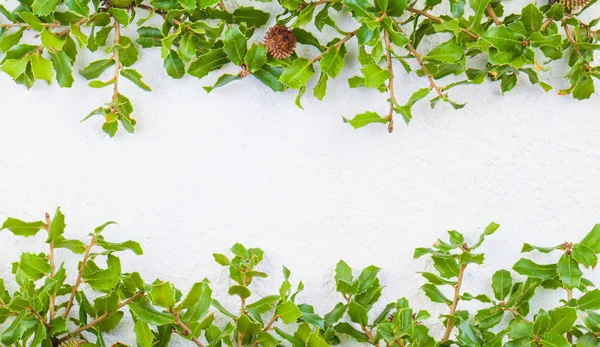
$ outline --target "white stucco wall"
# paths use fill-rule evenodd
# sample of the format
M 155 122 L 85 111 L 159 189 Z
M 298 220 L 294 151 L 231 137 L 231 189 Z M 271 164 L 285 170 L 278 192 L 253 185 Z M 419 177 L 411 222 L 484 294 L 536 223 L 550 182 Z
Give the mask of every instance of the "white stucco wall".
M 418 288 L 424 281 L 415 273 L 430 265 L 412 259 L 412 249 L 430 244 L 449 229 L 461 230 L 472 241 L 492 219 L 501 224 L 500 230 L 486 243 L 486 264 L 468 271 L 464 284 L 467 292 L 490 291 L 486 286 L 493 272 L 518 260 L 521 242 L 548 244 L 579 240 L 600 218 L 600 138 L 599 95 L 581 103 L 524 83 L 506 96 L 500 96 L 498 84 L 459 88 L 452 94 L 456 100 L 469 102 L 463 110 L 455 111 L 445 105 L 432 110 L 424 102 L 414 108 L 415 118 L 407 128 L 398 117 L 394 134 L 388 135 L 383 126 L 372 126 L 356 131 L 341 122 L 341 117 L 368 110 L 386 112 L 385 95 L 362 89 L 348 89 L 346 79 L 356 73 L 358 67 L 351 63 L 331 86 L 323 102 L 304 96 L 304 112 L 293 105 L 294 91 L 276 95 L 253 79 L 235 83 L 207 95 L 201 87 L 215 80 L 214 74 L 203 82 L 189 76 L 175 82 L 164 73 L 158 50 L 143 50 L 137 67 L 155 92 L 144 93 L 125 81 L 121 91 L 133 101 L 139 123 L 135 136 L 122 131 L 112 140 L 100 131 L 101 118 L 79 124 L 83 115 L 109 99 L 111 91 L 90 89 L 79 75 L 72 90 L 38 84 L 30 91 L 14 84 L 6 74 L 0 74 L 3 120 L 0 130 L 0 220 L 8 216 L 37 220 L 60 204 L 67 217 L 68 236 L 82 239 L 96 226 L 110 219 L 121 223 L 105 231 L 107 239 L 140 241 L 146 254 L 138 258 L 128 253 L 123 257 L 125 271 L 139 270 L 147 281 L 162 277 L 186 291 L 193 282 L 208 276 L 216 284 L 218 297 L 225 297 L 226 273 L 212 259 L 211 252 L 225 252 L 235 241 L 265 249 L 267 257 L 262 269 L 276 274 L 272 279 L 257 281 L 259 294 L 276 292 L 282 263 L 291 268 L 293 280 L 303 279 L 307 289 L 298 299 L 316 304 L 317 312 L 326 313 L 337 301 L 332 280 L 334 265 L 341 257 L 356 269 L 373 263 L 381 267 L 386 299 L 408 296 L 414 305 L 442 313 L 443 306 L 429 304 Z M 38 250 L 43 236 L 25 241 L 4 232 L 0 233 L 0 275 L 9 276 L 11 264 L 23 250 Z M 426 85 L 425 81 L 399 72 L 396 84 L 400 100 L 406 100 L 410 92 Z M 555 86 L 564 87 L 559 68 L 543 75 Z M 117 332 L 124 342 L 133 343 L 130 332 Z M 93 59 L 89 53 L 82 53 L 78 67 Z M 510 5 L 520 7 L 522 0 Z

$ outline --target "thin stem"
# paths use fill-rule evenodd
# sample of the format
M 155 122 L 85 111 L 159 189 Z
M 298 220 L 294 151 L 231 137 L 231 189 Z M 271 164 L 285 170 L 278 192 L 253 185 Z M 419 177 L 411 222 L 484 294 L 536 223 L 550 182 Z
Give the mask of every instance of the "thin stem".
M 495 25 L 500 26 L 502 23 L 495 13 L 490 3 L 489 5 L 488 3 L 487 10 L 490 18 L 494 21 Z
M 390 133 L 393 131 L 394 121 L 393 117 L 394 113 L 394 107 L 397 103 L 394 90 L 394 75 L 391 52 L 392 48 L 389 37 L 388 31 L 384 29 L 384 39 L 386 47 L 386 51 L 387 69 L 390 75 L 388 82 L 388 88 L 390 100 L 389 105 L 389 109 L 387 118 L 388 120 L 388 132 Z
M 571 301 L 573 297 L 573 294 L 571 289 L 567 289 L 566 287 L 567 297 L 567 301 Z M 571 332 L 567 332 L 566 337 L 567 335 L 567 339 L 570 345 L 571 344 L 573 343 L 573 336 Z
M 374 338 L 371 331 L 365 326 L 363 324 L 359 324 L 363 332 L 367 337 L 369 341 L 370 344 L 375 345 L 379 345 L 374 343 Z M 343 296 L 346 302 L 349 303 L 351 298 L 348 296 L 344 294 Z
M 70 33 L 71 29 L 71 27 L 68 27 L 63 30 L 57 33 L 57 36 L 61 37 L 66 35 Z M 74 26 L 79 27 L 83 24 L 87 22 L 88 19 L 86 18 L 82 18 L 81 20 L 74 24 Z
M 23 27 L 30 30 L 31 26 L 29 24 L 25 23 L 6 23 L 4 24 L 0 24 L 0 27 L 12 28 L 15 27 Z M 49 28 L 57 28 L 62 27 L 61 23 L 41 23 L 42 26 Z
M 220 9 L 223 11 L 226 11 L 226 8 L 223 0 L 219 0 L 219 4 L 218 4 Z
M 429 72 L 422 59 L 422 56 L 417 52 L 415 48 L 410 41 L 406 45 L 410 53 L 414 56 L 417 61 L 423 72 L 426 76 L 428 80 L 430 85 L 430 89 L 435 89 L 439 97 L 443 99 L 447 96 L 443 93 L 443 89 L 436 84 L 432 76 Z M 399 32 L 403 33 L 402 29 L 398 22 L 393 18 L 392 18 Z
M 265 332 L 269 331 L 276 320 L 280 318 L 281 317 L 277 314 L 275 314 L 268 323 L 263 330 Z
M 514 316 L 519 317 L 525 322 L 530 322 L 527 318 L 523 316 L 519 313 L 518 313 L 514 307 L 510 307 L 512 308 L 505 308 L 504 310 L 512 313 Z
M 119 59 L 119 55 L 120 47 L 119 49 L 121 35 L 120 30 L 120 24 L 115 18 L 114 23 L 114 28 L 115 32 L 114 37 L 114 43 L 115 49 L 113 59 L 115 63 L 114 68 L 114 74 L 113 78 L 114 82 L 113 93 L 112 99 L 113 105 L 111 106 L 116 114 L 116 104 L 119 98 L 119 93 L 118 89 L 119 85 L 119 73 L 121 68 L 121 64 Z
M 37 312 L 30 307 L 28 310 L 40 321 L 48 328 L 52 327 L 51 326 L 45 318 L 43 317 Z
M 189 326 L 187 325 L 180 319 L 179 314 L 176 313 L 171 310 L 168 312 L 176 318 L 176 324 L 182 328 L 183 332 L 182 333 L 178 332 L 177 333 L 183 336 L 189 336 L 193 333 L 192 332 Z M 191 335 L 191 340 L 199 347 L 204 347 L 204 344 L 196 338 L 192 336 Z
M 541 31 L 543 32 L 552 22 L 553 24 L 553 19 L 551 18 L 547 18 L 543 23 L 540 30 Z
M 455 289 L 454 294 L 454 298 L 451 306 L 450 307 L 449 317 L 448 318 L 445 331 L 444 336 L 441 342 L 444 342 L 448 340 L 452 331 L 453 325 L 453 317 L 455 314 L 460 297 L 460 291 L 466 266 L 465 264 L 460 266 L 456 285 L 454 287 Z
M 54 278 L 56 269 L 55 271 L 54 241 L 49 242 L 49 249 L 48 260 L 51 268 L 49 277 L 50 279 Z M 49 317 L 50 321 L 54 320 L 55 316 L 55 296 L 54 294 L 49 297 Z M 44 228 L 49 234 L 50 232 L 51 219 L 49 213 L 45 213 L 45 218 L 46 222 L 45 223 Z
M 443 19 L 423 10 L 420 10 L 413 7 L 409 7 L 406 9 L 410 12 L 424 16 L 433 21 L 440 22 L 438 23 L 443 23 L 445 19 Z M 461 27 L 460 29 L 462 32 L 475 39 L 479 39 L 480 37 L 479 35 L 472 32 L 471 30 L 467 29 Z
M 67 303 L 63 317 L 66 319 L 72 307 L 75 296 L 79 287 L 82 282 L 82 276 L 88 261 L 90 257 L 90 252 L 92 248 L 95 244 L 96 239 L 96 235 L 93 235 L 89 243 L 86 247 L 83 258 L 81 266 L 79 270 L 77 278 L 72 290 L 71 295 Z
M 58 340 L 62 342 L 69 338 L 69 336 L 75 336 L 91 328 L 100 323 L 111 316 L 115 313 L 121 308 L 128 305 L 144 293 L 143 291 L 138 291 L 128 299 L 120 303 L 117 310 L 111 313 L 106 312 L 102 315 L 95 319 L 91 322 L 71 332 L 66 336 Z
M 567 24 L 563 21 L 563 27 L 568 38 L 571 43 L 572 46 L 579 58 L 585 61 L 585 60 L 577 43 L 572 33 Z M 586 70 L 590 70 L 591 68 L 590 64 L 584 63 L 584 68 L 585 66 Z
M 358 27 L 357 29 L 356 29 L 349 33 L 343 38 L 331 47 L 339 48 L 344 44 L 351 38 L 355 36 L 359 29 Z M 316 56 L 310 60 L 308 64 L 311 65 L 322 58 L 324 54 L 327 50 L 324 50 L 324 52 Z

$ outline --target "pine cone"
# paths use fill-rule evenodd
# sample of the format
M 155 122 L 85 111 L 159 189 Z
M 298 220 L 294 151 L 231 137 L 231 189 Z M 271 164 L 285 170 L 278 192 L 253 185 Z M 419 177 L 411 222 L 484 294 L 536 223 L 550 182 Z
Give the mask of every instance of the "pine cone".
M 284 26 L 280 26 L 276 25 L 269 29 L 265 36 L 265 45 L 268 53 L 272 56 L 277 59 L 284 59 L 288 57 L 294 53 L 296 45 L 296 39 L 294 34 L 291 30 Z
M 65 341 L 60 344 L 59 347 L 77 347 L 84 343 L 86 341 L 76 338 L 72 338 L 70 339 Z
M 570 10 L 574 12 L 580 11 L 589 1 L 590 0 L 559 0 L 559 1 L 565 8 Z

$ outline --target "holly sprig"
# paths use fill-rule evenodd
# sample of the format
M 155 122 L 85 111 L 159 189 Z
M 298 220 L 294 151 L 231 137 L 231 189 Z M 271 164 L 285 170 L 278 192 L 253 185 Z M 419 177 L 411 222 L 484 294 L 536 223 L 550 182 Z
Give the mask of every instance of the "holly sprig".
M 263 270 L 264 252 L 258 248 L 248 248 L 236 242 L 229 254 L 215 253 L 211 256 L 229 275 L 228 289 L 224 291 L 199 274 L 190 274 L 201 278 L 184 293 L 172 283 L 159 278 L 147 283 L 139 273 L 123 268 L 118 253 L 126 250 L 142 255 L 141 245 L 131 240 L 118 243 L 107 241 L 104 236 L 115 222 L 107 222 L 93 229 L 86 242 L 66 237 L 65 217 L 59 207 L 51 218 L 48 213 L 42 221 L 26 221 L 12 217 L 5 220 L 0 229 L 25 238 L 45 234 L 46 253 L 24 252 L 12 266 L 12 276 L 0 278 L 0 344 L 7 346 L 85 346 L 104 346 L 116 337 L 113 333 L 119 327 L 133 327 L 129 336 L 117 335 L 124 340 L 112 346 L 128 346 L 131 340 L 141 347 L 165 346 L 184 341 L 191 346 L 260 346 L 327 347 L 347 342 L 358 342 L 376 347 L 399 346 L 498 346 L 591 346 L 600 346 L 600 292 L 592 281 L 600 252 L 600 224 L 595 225 L 579 242 L 565 242 L 551 247 L 523 244 L 522 253 L 538 252 L 551 254 L 544 263 L 523 257 L 510 269 L 497 270 L 490 278 L 473 278 L 472 268 L 483 264 L 485 242 L 500 226 L 492 222 L 475 239 L 454 230 L 448 231 L 447 239 L 439 239 L 430 247 L 416 248 L 414 258 L 428 257 L 428 271 L 418 272 L 423 278 L 422 292 L 432 303 L 445 305 L 448 311 L 435 318 L 427 311 L 413 308 L 405 297 L 389 302 L 383 301 L 385 284 L 379 276 L 382 269 L 371 265 L 357 272 L 343 259 L 331 270 L 333 278 L 328 296 L 334 289 L 341 301 L 324 311 L 303 301 L 304 283 L 291 281 L 291 271 L 283 265 L 280 285 L 270 288 L 262 282 L 270 275 Z M 473 281 L 489 281 L 491 285 L 481 293 L 471 293 Z M 74 268 L 58 258 L 63 255 L 79 255 L 81 259 Z M 564 299 L 554 301 L 551 293 Z M 393 269 L 385 277 L 403 269 Z M 533 313 L 531 307 L 544 307 Z M 477 305 L 464 305 L 474 300 Z
M 357 49 L 352 55 L 358 60 L 360 74 L 347 80 L 349 88 L 373 88 L 387 95 L 387 111 L 369 110 L 342 119 L 355 128 L 374 123 L 386 124 L 391 131 L 398 115 L 408 124 L 412 118 L 412 107 L 419 101 L 429 99 L 432 108 L 441 102 L 455 109 L 465 106 L 450 95 L 455 87 L 482 83 L 486 78 L 499 83 L 502 94 L 511 90 L 520 82 L 522 76 L 545 91 L 552 89 L 540 73 L 562 63 L 564 55 L 569 68 L 565 76 L 569 83 L 568 87 L 558 91 L 558 95 L 571 95 L 577 99 L 588 99 L 595 90 L 593 78 L 600 78 L 600 71 L 594 60 L 594 52 L 600 48 L 596 27 L 600 17 L 585 23 L 580 18 L 597 0 L 591 0 L 578 8 L 568 1 L 542 5 L 528 4 L 516 13 L 506 13 L 500 0 L 449 0 L 448 12 L 442 9 L 442 0 L 426 0 L 424 4 L 402 0 L 276 0 L 282 9 L 275 15 L 253 7 L 251 3 L 243 6 L 221 0 L 20 0 L 12 11 L 0 5 L 0 12 L 5 20 L 0 25 L 0 50 L 4 55 L 0 68 L 18 83 L 30 88 L 39 79 L 68 89 L 74 84 L 73 65 L 81 50 L 102 51 L 107 57 L 91 62 L 79 72 L 93 88 L 111 88 L 112 93 L 108 102 L 92 111 L 85 119 L 98 115 L 104 116 L 103 130 L 112 137 L 121 125 L 127 132 L 134 132 L 136 124 L 132 102 L 121 92 L 124 78 L 145 91 L 151 90 L 135 67 L 141 49 L 158 49 L 164 62 L 163 67 L 170 77 L 178 80 L 187 74 L 201 79 L 229 63 L 239 67 L 239 73 L 221 74 L 213 85 L 203 87 L 207 92 L 251 76 L 277 93 L 294 88 L 298 93 L 296 104 L 301 107 L 301 98 L 311 87 L 315 98 L 324 99 L 328 82 L 338 77 L 346 64 L 348 49 Z M 291 28 L 296 43 L 313 47 L 315 54 L 303 57 L 295 53 L 279 60 L 270 55 L 257 30 L 273 20 L 279 25 Z M 400 71 L 422 77 L 423 85 L 411 94 L 399 95 L 396 88 Z M 355 26 L 349 30 L 341 29 L 334 19 L 340 16 L 351 16 Z M 136 28 L 136 34 L 128 36 L 121 33 L 123 27 Z M 326 44 L 317 38 L 334 32 Z

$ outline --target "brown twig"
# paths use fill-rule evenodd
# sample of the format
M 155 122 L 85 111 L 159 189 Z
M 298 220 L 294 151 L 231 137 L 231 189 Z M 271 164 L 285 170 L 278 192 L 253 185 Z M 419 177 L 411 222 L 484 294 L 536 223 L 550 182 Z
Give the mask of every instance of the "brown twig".
M 115 313 L 121 308 L 131 303 L 145 292 L 141 291 L 138 291 L 128 299 L 120 303 L 117 310 L 111 313 L 106 312 L 102 315 L 98 317 L 91 322 L 77 329 L 65 336 L 59 339 L 59 342 L 63 342 L 71 336 L 75 336 L 91 328 L 100 323 L 111 316 Z
M 365 326 L 363 324 L 359 324 L 363 332 L 367 337 L 369 341 L 370 344 L 375 345 L 376 345 L 374 342 L 374 338 L 371 331 Z M 346 302 L 349 303 L 350 301 L 350 297 L 345 294 L 343 296 Z
M 52 327 L 51 326 L 46 319 L 39 314 L 39 313 L 34 310 L 32 309 L 34 308 L 29 307 L 28 309 L 30 312 L 31 313 L 48 328 Z
M 189 336 L 193 342 L 199 347 L 204 347 L 204 344 L 196 338 L 194 336 L 190 336 L 192 332 L 189 326 L 187 325 L 180 319 L 179 314 L 175 313 L 174 311 L 170 310 L 169 313 L 174 316 L 176 320 L 176 324 L 182 328 L 183 329 L 183 333 L 175 331 L 180 335 L 185 336 Z
M 551 18 L 547 18 L 543 23 L 541 27 L 540 31 L 544 31 L 552 22 L 553 24 L 553 19 Z
M 410 53 L 414 56 L 422 70 L 428 80 L 430 85 L 430 89 L 434 89 L 437 93 L 440 98 L 444 99 L 447 96 L 443 93 L 443 89 L 436 84 L 432 76 L 429 72 L 422 59 L 422 56 L 417 52 L 415 48 L 410 41 L 406 45 Z M 399 32 L 403 32 L 402 28 L 396 20 L 392 18 Z
M 504 310 L 509 312 L 513 314 L 514 316 L 519 317 L 525 322 L 530 322 L 527 318 L 523 316 L 518 312 L 517 313 L 516 309 L 513 307 L 509 308 L 503 308 Z
M 566 288 L 567 296 L 567 301 L 571 301 L 573 297 L 572 293 L 573 294 L 571 289 Z M 573 336 L 571 332 L 567 332 L 566 337 L 567 335 L 567 339 L 570 345 L 571 344 L 573 343 Z
M 488 3 L 487 10 L 490 18 L 494 21 L 495 25 L 499 26 L 503 23 L 502 22 L 497 16 L 490 3 L 489 5 Z
M 118 86 L 119 88 L 119 74 L 121 67 L 119 56 L 120 46 L 119 48 L 121 35 L 120 30 L 120 24 L 115 18 L 114 23 L 114 28 L 115 32 L 114 37 L 114 44 L 115 48 L 114 52 L 113 59 L 115 63 L 113 80 L 114 80 L 113 94 L 112 99 L 112 103 L 111 107 L 116 114 L 116 104 L 118 103 L 119 95 Z
M 583 54 L 582 54 L 580 49 L 574 37 L 567 24 L 563 21 L 563 27 L 567 36 L 577 55 L 583 60 L 584 60 Z M 584 68 L 585 66 L 586 70 L 590 70 L 591 68 L 589 64 L 585 63 L 584 64 Z
M 265 332 L 269 331 L 271 328 L 271 327 L 278 318 L 280 318 L 281 317 L 277 314 L 275 314 L 268 323 L 263 330 Z
M 440 22 L 438 23 L 443 23 L 445 19 L 443 19 L 423 10 L 420 10 L 413 7 L 409 7 L 406 9 L 410 12 L 424 16 L 433 21 Z M 459 28 L 462 32 L 475 39 L 479 39 L 480 37 L 479 35 L 472 32 L 471 30 L 463 28 Z
M 48 260 L 51 268 L 49 277 L 50 279 L 54 278 L 55 274 L 54 241 L 49 242 L 49 249 Z M 55 296 L 56 295 L 52 294 L 49 299 L 49 317 L 50 321 L 54 320 L 55 316 Z M 45 223 L 44 228 L 49 235 L 50 232 L 51 218 L 48 212 L 45 215 Z
M 394 121 L 393 117 L 394 113 L 394 107 L 397 102 L 396 99 L 394 89 L 394 75 L 391 52 L 392 48 L 389 37 L 388 31 L 384 29 L 384 39 L 386 47 L 386 57 L 387 65 L 386 67 L 389 72 L 388 88 L 390 100 L 389 105 L 389 109 L 387 118 L 388 122 L 388 132 L 390 133 L 393 131 Z
M 9 28 L 18 27 L 23 27 L 30 30 L 31 26 L 29 24 L 25 23 L 6 23 L 4 24 L 0 24 L 0 28 L 3 27 Z M 47 28 L 57 28 L 62 27 L 62 24 L 57 22 L 58 23 L 41 23 L 41 25 Z
M 66 35 L 70 33 L 71 29 L 71 27 L 68 27 L 63 30 L 55 34 L 60 37 L 61 37 Z M 78 27 L 87 22 L 88 19 L 86 18 L 82 18 L 81 20 L 74 24 L 74 25 Z
M 339 48 L 344 44 L 351 38 L 355 36 L 359 29 L 360 28 L 358 28 L 350 32 L 343 38 L 331 47 Z M 308 65 L 311 65 L 322 58 L 324 54 L 327 50 L 325 50 L 320 54 L 316 56 L 309 61 Z
M 448 317 L 444 335 L 441 341 L 442 343 L 448 340 L 452 331 L 453 327 L 453 316 L 455 315 L 458 303 L 460 299 L 460 291 L 466 266 L 465 264 L 461 265 L 460 266 L 456 285 L 454 287 L 454 296 L 453 301 L 450 307 L 449 317 Z
M 71 295 L 67 303 L 63 317 L 66 319 L 72 307 L 75 296 L 79 287 L 82 282 L 82 276 L 88 261 L 90 257 L 90 252 L 92 248 L 95 244 L 96 239 L 96 235 L 93 235 L 89 243 L 86 247 L 83 258 L 81 266 L 79 270 L 77 278 L 72 290 Z

